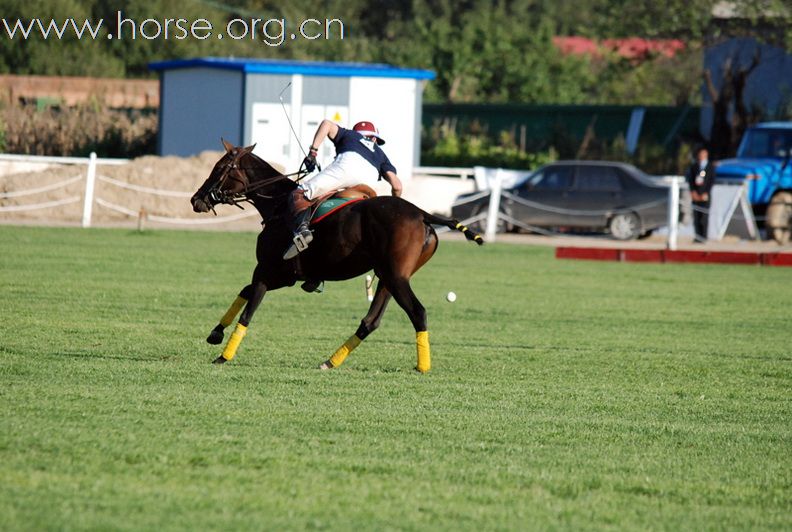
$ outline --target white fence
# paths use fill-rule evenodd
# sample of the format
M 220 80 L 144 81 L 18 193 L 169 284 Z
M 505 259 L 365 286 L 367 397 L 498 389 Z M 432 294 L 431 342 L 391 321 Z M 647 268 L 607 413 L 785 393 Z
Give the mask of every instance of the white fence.
M 54 165 L 75 167 L 75 174 L 57 182 L 25 189 L 0 191 L 0 214 L 59 208 L 82 201 L 82 227 L 91 227 L 94 205 L 137 220 L 139 225 L 145 220 L 177 226 L 205 226 L 231 222 L 258 215 L 257 211 L 252 209 L 226 216 L 195 218 L 166 216 L 110 201 L 96 194 L 96 181 L 115 188 L 160 197 L 186 199 L 192 196 L 192 192 L 156 188 L 127 182 L 101 174 L 100 167 L 125 165 L 131 160 L 99 158 L 93 152 L 89 158 L 31 156 L 0 154 L 0 166 L 11 166 L 14 173 L 27 168 L 41 169 Z M 441 201 L 446 207 L 455 195 L 463 192 L 462 188 L 480 191 L 462 202 L 467 203 L 489 196 L 487 209 L 465 220 L 467 224 L 482 221 L 488 240 L 495 241 L 499 222 L 541 233 L 552 234 L 540 228 L 530 227 L 500 211 L 500 203 L 503 197 L 524 202 L 526 198 L 518 198 L 507 190 L 527 173 L 479 167 L 468 168 L 416 167 L 414 173 L 426 177 L 426 183 L 413 184 L 415 198 L 407 197 L 418 204 L 433 198 L 436 202 L 442 195 L 434 189 L 443 188 L 448 198 Z M 676 176 L 667 176 L 664 181 L 669 185 L 667 242 L 669 249 L 676 249 L 679 231 L 680 189 L 685 180 Z M 84 181 L 84 194 L 43 201 L 4 205 L 4 200 L 30 198 L 68 187 Z M 449 187 L 448 178 L 458 178 L 459 187 Z M 0 185 L 4 177 L 0 170 Z
M 413 175 L 418 175 L 434 177 L 452 177 L 464 179 L 474 178 L 475 171 L 474 168 L 460 168 L 440 167 L 420 166 L 413 169 Z
M 23 213 L 36 210 L 57 209 L 82 201 L 81 219 L 78 214 L 69 220 L 81 220 L 82 227 L 89 227 L 95 223 L 97 207 L 133 219 L 138 219 L 139 224 L 146 220 L 177 226 L 208 226 L 231 222 L 258 215 L 254 208 L 225 216 L 193 218 L 167 216 L 165 211 L 157 213 L 142 208 L 141 203 L 132 205 L 122 197 L 117 196 L 112 200 L 102 196 L 102 191 L 110 187 L 159 198 L 189 199 L 192 192 L 165 189 L 133 183 L 102 174 L 103 168 L 131 163 L 128 159 L 97 158 L 94 153 L 89 157 L 59 157 L 0 154 L 0 213 Z M 423 178 L 405 181 L 405 198 L 432 212 L 447 211 L 456 196 L 474 189 L 474 168 L 415 167 L 414 174 Z M 15 189 L 3 185 L 3 179 L 5 175 L 49 170 L 54 167 L 74 167 L 74 174 L 57 182 L 44 185 Z M 60 197 L 53 197 L 52 192 L 60 189 L 71 191 Z M 44 194 L 50 195 L 46 200 L 35 201 L 35 196 Z M 73 194 L 81 182 L 83 186 L 80 195 Z M 21 202 L 18 198 L 30 198 L 29 202 Z M 9 203 L 2 200 L 16 200 Z
M 0 164 L 12 165 L 12 173 L 28 170 L 36 171 L 55 166 L 75 166 L 75 175 L 51 184 L 19 190 L 0 192 L 0 213 L 22 212 L 45 209 L 52 209 L 82 201 L 83 205 L 81 223 L 82 227 L 90 227 L 92 223 L 94 204 L 131 218 L 136 218 L 140 224 L 143 219 L 161 223 L 183 226 L 196 226 L 220 224 L 258 215 L 257 211 L 253 209 L 232 215 L 198 219 L 164 216 L 146 212 L 142 209 L 137 209 L 111 202 L 96 195 L 96 181 L 118 188 L 158 196 L 186 199 L 192 197 L 192 192 L 169 190 L 143 186 L 118 180 L 98 172 L 98 167 L 123 165 L 129 163 L 129 159 L 120 159 L 98 158 L 94 152 L 88 158 L 35 156 L 0 154 Z M 2 200 L 33 196 L 58 190 L 81 181 L 85 183 L 83 196 L 71 196 L 61 199 L 43 202 L 34 202 L 15 205 L 2 205 Z
M 18 205 L 0 205 L 0 213 L 7 212 L 21 212 L 54 208 L 78 202 L 83 199 L 83 211 L 82 224 L 84 228 L 90 226 L 96 168 L 97 164 L 112 165 L 126 164 L 129 160 L 121 159 L 98 159 L 94 152 L 89 158 L 65 157 L 32 156 L 5 154 L 0 154 L 0 162 L 9 164 L 18 170 L 20 166 L 30 168 L 31 164 L 35 168 L 41 169 L 54 165 L 63 165 L 86 166 L 87 171 L 49 185 L 14 191 L 0 193 L 0 200 L 32 196 L 64 188 L 78 181 L 85 180 L 86 184 L 85 191 L 82 198 L 75 196 L 46 202 L 30 203 Z

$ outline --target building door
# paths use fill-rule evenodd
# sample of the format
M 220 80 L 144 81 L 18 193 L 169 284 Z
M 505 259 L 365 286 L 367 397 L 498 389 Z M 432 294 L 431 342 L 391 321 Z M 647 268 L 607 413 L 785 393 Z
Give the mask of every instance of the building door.
M 291 163 L 289 158 L 293 135 L 292 136 L 286 114 L 290 111 L 290 104 L 285 105 L 286 110 L 285 114 L 280 103 L 253 103 L 252 108 L 252 122 L 251 139 L 256 145 L 254 153 L 266 161 L 281 164 L 288 169 Z

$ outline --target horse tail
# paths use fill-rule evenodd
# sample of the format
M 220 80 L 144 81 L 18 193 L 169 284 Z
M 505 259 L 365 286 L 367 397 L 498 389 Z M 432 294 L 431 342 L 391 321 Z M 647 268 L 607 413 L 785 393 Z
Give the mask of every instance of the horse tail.
M 474 232 L 457 220 L 436 215 L 434 215 L 424 212 L 424 222 L 429 224 L 440 225 L 462 232 L 468 240 L 472 241 L 480 245 L 484 244 L 483 238 L 478 234 Z

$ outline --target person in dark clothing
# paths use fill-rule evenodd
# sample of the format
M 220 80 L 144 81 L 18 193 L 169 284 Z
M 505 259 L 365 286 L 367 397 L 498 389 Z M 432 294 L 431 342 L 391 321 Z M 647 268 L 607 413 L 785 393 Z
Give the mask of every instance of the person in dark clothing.
M 402 184 L 396 173 L 396 169 L 391 163 L 381 147 L 385 143 L 373 123 L 365 121 L 356 123 L 351 131 L 342 127 L 329 120 L 323 120 L 316 132 L 308 154 L 302 163 L 308 172 L 312 172 L 317 166 L 316 158 L 319 147 L 325 139 L 330 139 L 336 150 L 336 157 L 325 169 L 314 175 L 304 179 L 295 192 L 297 197 L 301 196 L 312 202 L 326 193 L 360 184 L 375 185 L 379 179 L 383 179 L 391 185 L 393 196 L 400 197 L 402 192 Z M 284 259 L 291 259 L 306 248 L 313 238 L 309 227 L 308 210 L 300 214 L 293 212 L 295 226 L 293 243 L 284 255 Z
M 686 178 L 690 190 L 693 207 L 693 212 L 695 236 L 695 240 L 699 242 L 706 242 L 707 230 L 707 220 L 710 203 L 710 192 L 714 184 L 715 174 L 714 164 L 709 159 L 709 154 L 707 148 L 701 147 L 696 154 L 696 160 L 690 167 L 687 173 Z

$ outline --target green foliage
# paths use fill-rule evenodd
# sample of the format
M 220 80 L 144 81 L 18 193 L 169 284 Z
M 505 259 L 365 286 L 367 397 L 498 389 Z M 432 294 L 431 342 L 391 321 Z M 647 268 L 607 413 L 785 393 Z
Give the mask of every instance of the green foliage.
M 674 57 L 656 56 L 640 62 L 634 62 L 611 54 L 592 62 L 592 66 L 599 84 L 598 90 L 592 92 L 592 103 L 606 103 L 621 102 L 636 105 L 668 105 L 672 106 L 701 105 L 702 66 L 703 58 L 702 49 L 694 43 L 688 43 L 688 48 Z
M 533 169 L 558 159 L 572 159 L 618 161 L 630 163 L 649 174 L 658 175 L 683 175 L 692 160 L 694 146 L 689 143 L 683 143 L 675 149 L 671 150 L 655 141 L 646 141 L 639 144 L 633 154 L 628 154 L 624 137 L 618 137 L 612 141 L 594 141 L 584 150 L 575 149 L 575 143 L 560 140 L 545 151 L 521 151 L 509 143 L 501 144 L 492 143 L 485 137 L 464 137 L 461 141 L 453 135 L 443 139 L 433 148 L 422 153 L 422 164 L 429 166 L 470 167 L 479 165 L 495 168 Z
M 694 139 L 677 140 L 665 145 L 659 140 L 649 136 L 642 138 L 633 154 L 628 153 L 625 138 L 620 134 L 611 140 L 599 137 L 591 130 L 582 139 L 562 128 L 555 128 L 548 136 L 539 142 L 519 141 L 519 132 L 502 130 L 495 140 L 486 127 L 475 120 L 462 126 L 452 118 L 448 118 L 424 130 L 420 163 L 427 166 L 467 167 L 480 166 L 522 169 L 534 169 L 539 166 L 558 159 L 604 160 L 629 162 L 651 175 L 678 175 L 684 173 L 691 161 Z
M 743 31 L 747 29 L 714 26 L 711 11 L 716 0 L 675 0 L 659 3 L 629 2 L 625 0 L 549 1 L 543 0 L 469 0 L 461 3 L 448 0 L 387 1 L 383 0 L 328 0 L 320 6 L 309 0 L 280 3 L 258 0 L 228 3 L 206 0 L 177 3 L 166 0 L 129 0 L 120 4 L 103 0 L 5 0 L 3 17 L 9 20 L 53 17 L 63 22 L 67 17 L 105 19 L 105 29 L 116 32 L 116 11 L 139 23 L 150 17 L 163 22 L 166 18 L 207 19 L 218 29 L 234 18 L 284 18 L 292 32 L 298 21 L 310 17 L 343 19 L 346 39 L 288 40 L 280 47 L 269 47 L 259 39 L 194 39 L 78 40 L 71 34 L 64 40 L 33 38 L 23 41 L 0 38 L 0 73 L 117 76 L 149 76 L 148 63 L 156 60 L 207 55 L 391 62 L 395 64 L 434 69 L 439 77 L 427 89 L 427 101 L 526 102 L 578 103 L 595 101 L 666 104 L 669 98 L 679 101 L 690 94 L 690 84 L 664 92 L 661 88 L 691 77 L 698 86 L 699 74 L 691 76 L 687 67 L 679 75 L 678 62 L 664 61 L 627 65 L 614 58 L 604 64 L 590 64 L 588 59 L 562 56 L 552 43 L 552 35 L 581 35 L 596 38 L 621 37 L 680 38 L 697 50 L 697 44 L 729 32 Z M 770 20 L 781 28 L 789 13 L 782 0 L 743 0 L 734 4 L 747 15 L 750 29 Z M 780 14 L 768 19 L 767 12 Z
M 162 22 L 167 18 L 208 19 L 217 30 L 234 18 L 284 18 L 291 34 L 299 21 L 310 17 L 342 19 L 346 39 L 287 39 L 282 46 L 269 47 L 261 39 L 194 39 L 78 40 L 71 34 L 64 40 L 34 38 L 11 41 L 0 31 L 0 73 L 143 77 L 152 75 L 147 66 L 152 61 L 206 55 L 381 62 L 435 70 L 438 78 L 426 87 L 427 102 L 480 102 L 666 104 L 697 103 L 702 45 L 729 35 L 749 35 L 792 49 L 792 13 L 786 0 L 741 0 L 725 3 L 714 0 L 671 0 L 651 3 L 622 0 L 467 0 L 463 2 L 448 0 L 343 0 L 274 2 L 267 0 L 212 1 L 130 0 L 120 3 L 107 0 L 4 0 L 2 16 L 7 20 L 53 17 L 63 22 L 67 17 L 105 19 L 105 29 L 116 32 L 116 11 L 139 23 L 150 17 Z M 561 55 L 553 44 L 553 35 L 580 35 L 598 39 L 626 37 L 679 38 L 688 46 L 688 53 L 672 59 L 658 58 L 643 62 L 628 62 L 616 57 L 591 59 Z M 713 19 L 712 10 L 716 4 L 729 4 L 739 16 L 733 19 Z
M 452 130 L 441 133 L 434 132 L 435 139 L 422 151 L 421 160 L 423 165 L 431 166 L 464 167 L 480 166 L 521 169 L 532 168 L 555 160 L 558 156 L 553 149 L 546 152 L 529 152 L 518 147 L 511 135 L 504 133 L 497 143 L 492 141 L 485 135 L 467 134 L 461 137 Z
M 414 331 L 404 313 L 392 302 L 381 325 L 337 370 L 322 373 L 314 368 L 355 330 L 367 306 L 361 279 L 330 284 L 320 297 L 294 288 L 268 292 L 234 361 L 219 368 L 209 363 L 220 351 L 202 340 L 251 274 L 255 233 L 57 229 L 2 226 L 0 252 L 0 339 L 0 396 L 5 404 L 0 420 L 0 511 L 4 530 L 385 530 L 519 530 L 523 529 L 710 530 L 790 529 L 792 472 L 789 340 L 787 313 L 789 270 L 766 267 L 611 263 L 555 260 L 551 248 L 442 241 L 436 256 L 413 278 L 414 289 L 428 311 L 433 349 L 433 372 L 415 375 Z M 443 299 L 452 288 L 459 297 L 453 305 Z
M 690 142 L 682 142 L 677 147 L 669 148 L 654 140 L 644 140 L 638 144 L 634 153 L 628 153 L 625 139 L 621 134 L 611 141 L 606 141 L 595 138 L 588 142 L 584 149 L 573 152 L 561 152 L 561 158 L 592 160 L 620 161 L 630 163 L 649 174 L 658 175 L 683 175 L 693 158 L 695 146 Z
M 503 2 L 475 1 L 466 9 L 460 9 L 458 3 L 449 1 L 416 2 L 415 21 L 402 22 L 402 33 L 411 35 L 410 40 L 392 52 L 434 70 L 438 77 L 428 88 L 427 99 L 457 102 L 485 101 L 494 102 L 520 101 L 527 102 L 555 101 L 559 103 L 573 103 L 581 101 L 584 96 L 580 89 L 592 79 L 585 61 L 578 58 L 563 57 L 552 43 L 553 23 L 548 18 L 535 15 L 531 1 Z
M 67 32 L 63 40 L 52 39 L 44 40 L 40 36 L 22 40 L 18 37 L 14 40 L 8 39 L 3 26 L 0 30 L 0 72 L 17 74 L 73 75 L 107 77 L 122 77 L 126 72 L 124 56 L 117 56 L 112 54 L 107 43 L 88 40 L 78 40 L 71 32 Z M 91 2 L 80 0 L 4 0 L 2 17 L 12 25 L 18 18 L 26 23 L 34 17 L 44 17 L 48 23 L 51 17 L 62 23 L 70 16 L 81 21 L 92 16 Z

